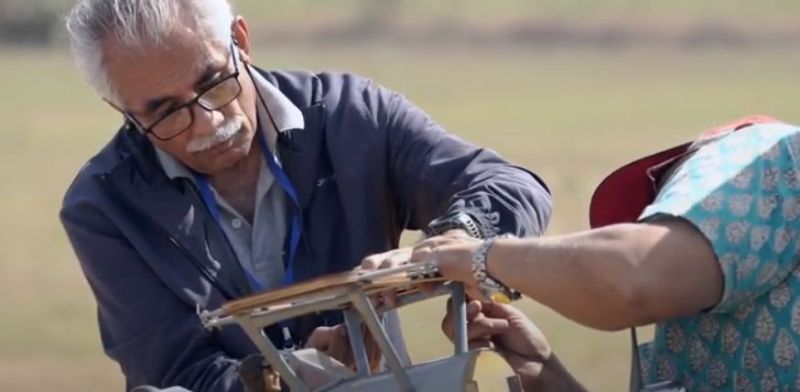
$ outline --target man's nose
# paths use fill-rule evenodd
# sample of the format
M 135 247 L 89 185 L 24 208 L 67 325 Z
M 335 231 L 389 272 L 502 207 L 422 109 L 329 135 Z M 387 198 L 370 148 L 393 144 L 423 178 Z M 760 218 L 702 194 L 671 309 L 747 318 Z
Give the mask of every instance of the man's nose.
M 224 121 L 224 115 L 218 110 L 209 110 L 197 104 L 194 104 L 191 109 L 193 112 L 194 120 L 191 131 L 194 136 L 204 136 L 213 134 L 216 130 Z

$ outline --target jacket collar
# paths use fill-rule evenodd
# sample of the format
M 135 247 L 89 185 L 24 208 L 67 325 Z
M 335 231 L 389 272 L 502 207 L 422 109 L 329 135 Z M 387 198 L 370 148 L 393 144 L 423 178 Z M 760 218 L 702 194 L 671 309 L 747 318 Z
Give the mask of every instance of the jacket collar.
M 297 192 L 301 208 L 304 212 L 308 206 L 312 196 L 317 178 L 317 171 L 325 142 L 325 120 L 324 111 L 325 107 L 322 102 L 321 81 L 314 76 L 309 77 L 310 83 L 297 82 L 297 74 L 257 72 L 255 78 L 262 77 L 264 82 L 282 92 L 281 96 L 285 97 L 298 107 L 302 117 L 302 126 L 292 127 L 284 127 L 278 134 L 276 146 L 283 168 Z M 300 125 L 298 121 L 293 125 Z

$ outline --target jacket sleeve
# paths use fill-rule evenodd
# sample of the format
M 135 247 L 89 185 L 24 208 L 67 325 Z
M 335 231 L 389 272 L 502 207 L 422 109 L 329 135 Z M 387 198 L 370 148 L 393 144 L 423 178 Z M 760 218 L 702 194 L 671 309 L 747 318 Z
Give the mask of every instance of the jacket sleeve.
M 475 146 L 447 133 L 424 112 L 404 97 L 371 82 L 366 82 L 362 96 L 367 112 L 380 130 L 385 131 L 388 142 L 388 164 L 401 222 L 405 222 L 407 229 L 428 231 L 428 225 L 433 219 L 461 212 L 468 214 L 478 225 L 484 237 L 505 233 L 511 233 L 521 236 L 542 235 L 546 228 L 551 214 L 551 197 L 543 181 L 526 169 L 509 164 L 493 151 Z
M 87 202 L 65 203 L 61 213 L 61 219 L 86 277 L 96 299 L 102 344 L 107 355 L 118 362 L 125 376 L 128 389 L 145 384 L 161 387 L 179 385 L 192 391 L 243 391 L 238 375 L 239 361 L 228 358 L 212 334 L 203 328 L 194 312 L 162 283 L 118 230 L 98 209 Z

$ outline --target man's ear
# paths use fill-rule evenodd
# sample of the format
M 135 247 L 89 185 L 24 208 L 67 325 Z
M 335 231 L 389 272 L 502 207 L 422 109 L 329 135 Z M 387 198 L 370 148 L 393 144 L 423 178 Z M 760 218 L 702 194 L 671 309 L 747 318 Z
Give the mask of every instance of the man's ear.
M 238 48 L 241 60 L 247 64 L 251 64 L 251 43 L 249 37 L 249 27 L 243 16 L 237 16 L 234 20 L 232 27 L 232 31 L 233 41 L 236 47 Z

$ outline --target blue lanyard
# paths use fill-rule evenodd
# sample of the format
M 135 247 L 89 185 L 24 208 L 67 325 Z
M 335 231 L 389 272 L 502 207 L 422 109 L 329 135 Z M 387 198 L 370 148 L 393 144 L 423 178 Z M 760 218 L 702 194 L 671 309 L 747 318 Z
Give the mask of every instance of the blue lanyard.
M 291 216 L 289 224 L 289 249 L 288 256 L 284 260 L 285 272 L 283 280 L 284 286 L 294 282 L 294 263 L 302 234 L 302 213 L 298 196 L 285 171 L 281 168 L 275 155 L 270 150 L 263 135 L 259 132 L 257 136 L 264 158 L 271 173 L 279 185 L 288 196 L 292 205 L 290 210 Z M 199 173 L 193 172 L 202 198 L 207 206 L 214 220 L 220 225 L 220 213 L 219 208 L 213 195 L 206 176 Z M 247 268 L 243 268 L 251 286 L 258 292 L 264 291 L 265 287 Z

